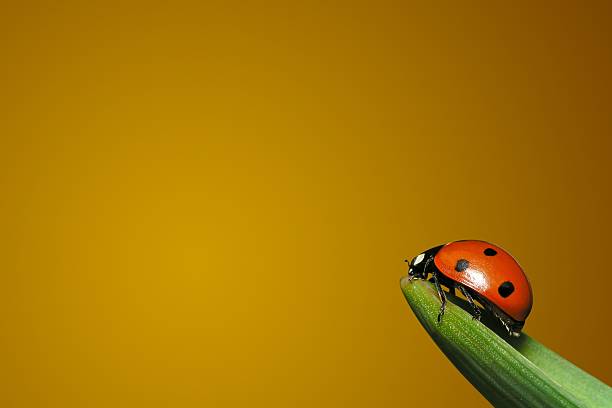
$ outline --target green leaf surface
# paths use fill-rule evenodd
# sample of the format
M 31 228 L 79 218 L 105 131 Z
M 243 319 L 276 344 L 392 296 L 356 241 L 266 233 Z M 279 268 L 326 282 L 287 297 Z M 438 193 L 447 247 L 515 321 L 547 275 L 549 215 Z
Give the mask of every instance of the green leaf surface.
M 482 322 L 474 320 L 469 312 L 469 305 L 462 299 L 447 293 L 448 300 L 446 310 L 441 322 L 437 322 L 440 301 L 434 286 L 423 280 L 410 281 L 405 276 L 400 283 L 404 295 L 417 318 L 435 342 L 449 359 L 478 391 L 496 407 L 612 407 L 612 388 L 585 372 L 524 333 L 518 338 L 509 337 L 491 315 L 484 312 Z

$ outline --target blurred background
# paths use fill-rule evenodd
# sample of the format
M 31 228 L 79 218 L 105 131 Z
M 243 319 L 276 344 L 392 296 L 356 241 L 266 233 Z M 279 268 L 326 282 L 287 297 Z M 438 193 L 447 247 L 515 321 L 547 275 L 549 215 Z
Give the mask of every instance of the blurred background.
M 406 272 L 405 260 L 432 246 L 458 239 L 485 239 L 501 245 L 518 259 L 531 279 L 536 303 L 524 331 L 610 384 L 609 262 L 612 196 L 610 6 L 586 2 L 493 5 L 487 2 L 442 7 L 379 1 L 334 3 L 324 2 L 60 2 L 7 2 L 0 13 L 2 60 L 0 114 L 0 402 L 3 407 L 338 407 L 488 405 L 439 351 L 412 314 L 400 291 L 399 280 Z

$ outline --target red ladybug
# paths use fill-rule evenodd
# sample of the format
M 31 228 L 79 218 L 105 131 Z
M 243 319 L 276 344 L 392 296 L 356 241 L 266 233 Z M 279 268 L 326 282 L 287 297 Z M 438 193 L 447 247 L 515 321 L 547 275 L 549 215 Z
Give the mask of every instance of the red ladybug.
M 439 323 L 445 311 L 446 297 L 441 285 L 447 286 L 452 294 L 457 287 L 472 306 L 474 318 L 480 319 L 480 310 L 474 302 L 474 298 L 501 320 L 510 335 L 518 337 L 531 310 L 533 297 L 530 284 L 522 269 L 513 257 L 501 248 L 488 242 L 475 240 L 464 240 L 450 243 L 432 248 L 416 256 L 409 264 L 409 279 L 427 279 L 430 272 L 442 303 L 438 316 Z

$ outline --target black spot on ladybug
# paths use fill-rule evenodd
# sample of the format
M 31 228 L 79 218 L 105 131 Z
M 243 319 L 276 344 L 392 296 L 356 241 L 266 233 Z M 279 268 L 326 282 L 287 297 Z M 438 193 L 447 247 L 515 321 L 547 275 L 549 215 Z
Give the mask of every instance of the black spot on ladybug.
M 469 261 L 468 261 L 464 259 L 459 259 L 456 264 L 455 269 L 458 272 L 462 272 L 466 270 L 469 266 Z
M 487 256 L 493 256 L 497 254 L 497 250 L 496 252 L 493 248 L 487 248 L 484 250 L 484 254 Z
M 510 295 L 514 292 L 514 286 L 510 281 L 506 281 L 501 284 L 498 289 L 499 294 L 504 298 L 508 297 Z

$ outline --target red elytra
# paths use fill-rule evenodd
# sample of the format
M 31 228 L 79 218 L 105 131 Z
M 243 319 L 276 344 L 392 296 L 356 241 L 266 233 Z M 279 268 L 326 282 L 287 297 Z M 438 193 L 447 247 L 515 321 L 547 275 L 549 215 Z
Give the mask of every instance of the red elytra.
M 444 276 L 473 290 L 517 322 L 524 322 L 532 309 L 533 296 L 531 286 L 525 274 L 520 266 L 512 256 L 500 247 L 484 241 L 469 240 L 448 243 L 441 248 L 434 257 L 433 261 L 438 269 Z

